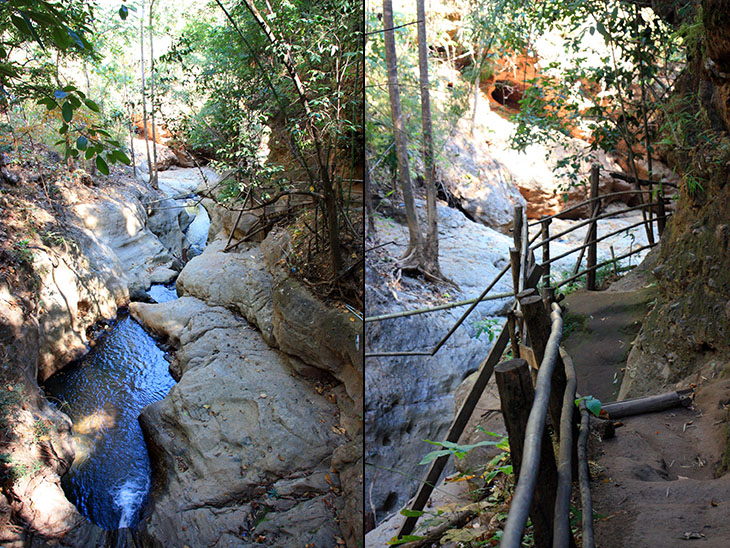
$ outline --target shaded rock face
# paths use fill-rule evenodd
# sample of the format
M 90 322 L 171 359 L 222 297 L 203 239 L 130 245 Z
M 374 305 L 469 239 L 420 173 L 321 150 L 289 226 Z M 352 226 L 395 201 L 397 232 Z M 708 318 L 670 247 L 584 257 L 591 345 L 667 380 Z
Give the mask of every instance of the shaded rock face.
M 167 283 L 177 275 L 173 269 L 174 259 L 170 253 L 146 225 L 147 218 L 145 210 L 138 199 L 125 199 L 121 197 L 117 199 L 101 200 L 78 204 L 72 207 L 73 212 L 87 230 L 111 249 L 123 267 L 127 278 L 131 298 L 140 298 L 152 283 Z
M 466 376 L 475 370 L 490 348 L 488 334 L 476 338 L 475 321 L 504 314 L 510 302 L 503 300 L 483 302 L 437 354 L 431 357 L 390 357 L 369 358 L 365 370 L 365 437 L 367 466 L 365 486 L 369 498 L 371 490 L 378 522 L 389 512 L 397 511 L 413 495 L 427 467 L 417 464 L 434 447 L 423 440 L 442 440 L 453 418 L 454 393 Z M 477 297 L 506 263 L 512 238 L 469 220 L 460 211 L 438 205 L 442 273 L 460 287 L 451 294 L 450 301 Z M 457 309 L 369 323 L 366 330 L 366 352 L 430 350 L 448 331 L 466 309 Z M 423 308 L 423 301 L 397 290 L 397 303 L 375 269 L 366 269 L 366 307 L 369 316 L 400 310 Z M 377 236 L 383 241 L 395 241 L 399 249 L 404 249 L 408 239 L 406 227 L 376 219 Z M 495 293 L 510 292 L 512 278 L 504 276 L 494 289 Z
M 183 376 L 165 399 L 145 408 L 140 419 L 154 460 L 154 503 L 143 533 L 158 545 L 214 545 L 225 532 L 241 540 L 248 535 L 266 535 L 267 545 L 295 546 L 314 541 L 317 546 L 332 546 L 338 529 L 333 510 L 333 495 L 327 482 L 297 492 L 290 484 L 316 474 L 327 474 L 334 449 L 345 439 L 335 431 L 337 407 L 315 391 L 309 383 L 293 375 L 286 359 L 264 342 L 258 332 L 225 308 L 209 306 L 193 297 L 186 297 L 156 306 L 133 302 L 129 312 L 155 332 L 169 338 L 180 349 L 177 355 Z M 270 510 L 263 530 L 253 527 L 265 508 Z M 292 525 L 282 531 L 273 525 L 279 521 L 283 524 L 299 524 L 295 532 Z M 169 517 L 194 512 L 180 522 Z M 302 523 L 300 514 L 310 517 Z M 287 488 L 291 497 L 284 498 Z

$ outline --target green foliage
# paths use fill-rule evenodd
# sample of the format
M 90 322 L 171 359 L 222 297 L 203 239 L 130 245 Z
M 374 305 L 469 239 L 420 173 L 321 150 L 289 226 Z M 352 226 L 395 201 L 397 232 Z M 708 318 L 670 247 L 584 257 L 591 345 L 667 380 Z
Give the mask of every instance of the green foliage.
M 49 421 L 43 419 L 39 419 L 34 422 L 33 427 L 33 438 L 36 443 L 49 436 L 50 434 L 50 425 Z
M 638 8 L 635 2 L 620 1 L 609 4 L 595 0 L 564 2 L 550 0 L 531 16 L 531 25 L 537 35 L 548 31 L 560 33 L 565 42 L 565 59 L 551 63 L 543 71 L 546 76 L 532 81 L 522 101 L 522 111 L 515 116 L 518 126 L 512 141 L 516 148 L 523 150 L 532 143 L 557 142 L 577 128 L 592 136 L 591 147 L 561 161 L 556 169 L 567 178 L 565 184 L 578 185 L 577 169 L 581 162 L 591 158 L 595 150 L 613 151 L 623 142 L 628 149 L 628 162 L 633 166 L 642 156 L 640 145 L 654 153 L 654 144 L 650 125 L 659 115 L 663 102 L 686 61 L 685 44 L 692 32 L 686 30 L 678 33 L 647 8 Z
M 586 407 L 594 416 L 598 417 L 602 408 L 602 405 L 599 399 L 593 397 L 592 395 L 588 395 L 575 400 L 575 405 L 579 406 L 581 401 L 585 402 Z
M 376 33 L 369 35 L 365 47 L 366 77 L 366 106 L 365 133 L 367 137 L 368 155 L 372 154 L 371 166 L 380 160 L 393 174 L 398 169 L 388 92 L 384 37 L 383 33 Z M 437 77 L 442 66 L 456 70 L 447 60 L 433 55 L 433 50 L 458 47 L 442 26 L 446 22 L 428 21 L 428 33 L 437 37 L 430 45 L 429 72 L 431 87 L 431 107 L 435 160 L 437 165 L 445 161 L 443 146 L 451 136 L 455 125 L 468 109 L 470 91 L 468 82 L 461 78 L 450 82 Z M 404 128 L 408 137 L 410 157 L 421 157 L 422 143 L 422 125 L 419 86 L 418 53 L 416 27 L 412 25 L 397 30 L 395 34 L 398 63 L 398 76 Z M 376 31 L 383 28 L 376 12 L 370 11 L 366 15 L 366 27 L 368 31 Z M 413 17 L 411 13 L 394 12 L 395 26 L 411 22 Z M 411 170 L 416 167 L 411 163 Z
M 13 254 L 16 260 L 22 264 L 25 265 L 31 266 L 34 259 L 34 255 L 30 248 L 29 250 L 30 239 L 24 239 L 13 244 Z
M 444 449 L 430 452 L 424 456 L 419 465 L 427 464 L 440 457 L 446 455 L 452 455 L 459 459 L 463 459 L 467 452 L 477 447 L 486 446 L 495 446 L 500 447 L 504 445 L 506 438 L 492 432 L 484 432 L 489 435 L 500 439 L 495 441 L 489 440 L 484 440 L 475 444 L 465 445 L 460 445 L 456 443 L 447 441 L 440 442 L 436 442 L 426 439 L 425 441 L 433 445 L 444 447 Z
M 500 320 L 496 318 L 486 318 L 474 322 L 473 325 L 476 329 L 476 333 L 475 337 L 478 339 L 482 333 L 487 333 L 489 340 L 489 342 L 493 342 L 497 329 L 501 324 Z
M 109 174 L 108 163 L 120 162 L 127 165 L 131 164 L 131 160 L 124 152 L 122 144 L 117 140 L 105 129 L 103 124 L 81 120 L 72 123 L 76 111 L 83 108 L 88 109 L 94 113 L 100 113 L 100 107 L 73 84 L 69 84 L 61 89 L 54 91 L 52 96 L 47 96 L 37 100 L 37 104 L 45 106 L 48 111 L 60 110 L 63 122 L 58 132 L 64 137 L 57 141 L 56 145 L 65 145 L 65 157 L 79 158 L 82 154 L 86 160 L 94 159 L 99 170 L 105 175 Z

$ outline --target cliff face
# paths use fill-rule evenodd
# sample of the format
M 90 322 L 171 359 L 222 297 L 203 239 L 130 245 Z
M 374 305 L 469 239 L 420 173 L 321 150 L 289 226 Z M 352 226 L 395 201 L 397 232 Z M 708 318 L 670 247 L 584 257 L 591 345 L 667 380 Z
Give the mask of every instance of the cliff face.
M 696 39 L 688 67 L 678 83 L 675 96 L 668 108 L 667 126 L 672 128 L 676 145 L 667 151 L 668 160 L 682 176 L 681 196 L 674 216 L 668 224 L 654 273 L 659 290 L 657 303 L 646 319 L 630 355 L 619 397 L 623 398 L 658 392 L 663 386 L 683 381 L 696 383 L 701 377 L 712 378 L 727 369 L 730 352 L 730 211 L 730 62 L 730 2 L 726 0 L 705 0 L 702 6 L 702 18 L 696 22 Z

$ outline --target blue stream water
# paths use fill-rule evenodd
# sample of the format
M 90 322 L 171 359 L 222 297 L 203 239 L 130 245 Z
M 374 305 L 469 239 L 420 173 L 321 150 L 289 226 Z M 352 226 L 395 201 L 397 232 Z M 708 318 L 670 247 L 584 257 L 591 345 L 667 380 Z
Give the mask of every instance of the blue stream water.
M 86 357 L 48 379 L 43 387 L 53 402 L 63 402 L 58 406 L 73 419 L 77 455 L 69 471 L 62 479 L 62 486 L 67 496 L 80 512 L 102 528 L 112 530 L 121 527 L 133 527 L 138 523 L 140 511 L 146 502 L 150 486 L 150 462 L 137 418 L 144 407 L 165 397 L 175 382 L 168 372 L 168 363 L 154 339 L 125 311 L 120 313 L 110 329 L 99 336 L 95 345 Z M 158 286 L 149 292 L 158 303 L 177 298 L 174 288 Z

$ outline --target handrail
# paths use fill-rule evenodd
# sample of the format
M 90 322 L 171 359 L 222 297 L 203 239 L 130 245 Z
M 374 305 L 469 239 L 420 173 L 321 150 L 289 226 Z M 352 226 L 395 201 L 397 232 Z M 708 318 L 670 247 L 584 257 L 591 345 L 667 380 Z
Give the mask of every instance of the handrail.
M 623 255 L 611 259 L 587 268 L 573 276 L 560 281 L 555 287 L 558 288 L 579 278 L 587 273 L 587 272 L 599 269 L 599 268 L 616 262 L 620 260 L 641 252 L 641 251 L 657 246 L 658 242 L 653 243 L 655 244 L 648 244 L 637 248 Z
M 364 321 L 368 323 L 409 316 L 422 314 L 441 310 L 445 310 L 471 304 L 478 301 L 483 302 L 505 298 L 514 297 L 514 292 L 501 293 L 483 297 L 482 299 L 476 298 L 449 303 L 432 307 L 384 314 L 376 316 L 366 317 Z
M 579 407 L 581 414 L 581 420 L 579 437 L 578 442 L 578 465 L 579 481 L 582 509 L 582 548 L 595 548 L 593 525 L 593 518 L 592 499 L 590 491 L 590 478 L 588 466 L 587 449 L 587 443 L 590 427 L 590 416 L 584 400 L 581 400 Z
M 545 222 L 556 218 L 560 218 L 565 214 L 581 208 L 592 203 L 593 202 L 616 196 L 632 194 L 652 194 L 654 191 L 644 190 L 629 190 L 627 191 L 617 191 L 612 193 L 602 194 L 595 198 L 589 198 L 557 213 L 549 216 L 545 216 L 529 223 L 528 226 L 531 227 L 537 226 Z
M 581 227 L 601 219 L 607 218 L 639 209 L 660 205 L 658 202 L 650 202 L 652 203 L 642 204 L 626 208 L 615 212 L 609 212 L 587 219 L 576 224 L 563 231 L 551 236 L 551 237 L 546 240 L 542 240 L 539 244 L 541 245 L 548 242 L 552 241 Z M 537 249 L 539 245 L 533 245 L 528 249 L 532 250 Z M 650 223 L 650 220 L 646 220 L 645 223 Z
M 566 382 L 559 428 L 560 430 L 558 457 L 558 481 L 554 517 L 554 529 L 553 544 L 554 548 L 560 548 L 569 546 L 571 531 L 569 519 L 572 477 L 573 429 L 573 422 L 577 384 L 575 368 L 571 358 L 564 352 L 560 352 L 565 372 Z
M 573 248 L 562 254 L 551 258 L 547 261 L 543 261 L 541 264 L 546 265 L 544 264 L 552 263 L 593 244 L 630 229 L 647 223 L 652 221 L 648 221 L 641 220 L 641 221 L 606 234 L 588 242 L 578 247 Z M 671 214 L 660 217 L 655 217 L 654 219 L 662 218 L 666 219 L 672 216 Z
M 498 274 L 481 294 L 463 314 L 459 320 L 455 323 L 449 331 L 431 351 L 390 352 L 381 352 L 365 353 L 364 358 L 381 357 L 410 356 L 433 356 L 446 342 L 471 313 L 481 301 L 511 267 L 509 262 Z M 540 234 L 537 233 L 528 244 L 535 241 Z
M 562 335 L 563 322 L 559 305 L 552 302 L 551 309 L 551 329 L 543 359 L 538 370 L 535 388 L 534 402 L 527 423 L 521 470 L 512 500 L 510 511 L 500 544 L 500 548 L 520 548 L 523 534 L 537 481 L 537 475 L 543 434 L 549 401 L 552 376 L 558 354 L 558 348 Z

